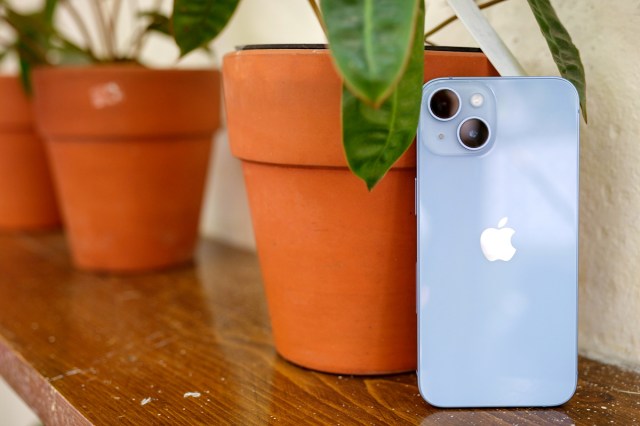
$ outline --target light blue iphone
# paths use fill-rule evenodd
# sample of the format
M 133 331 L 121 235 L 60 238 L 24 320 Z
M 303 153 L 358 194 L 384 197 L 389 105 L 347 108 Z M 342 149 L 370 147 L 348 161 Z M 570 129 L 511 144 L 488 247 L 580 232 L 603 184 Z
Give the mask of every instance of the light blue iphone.
M 433 80 L 424 86 L 418 135 L 416 192 L 418 225 L 417 298 L 418 324 L 418 382 L 421 394 L 432 405 L 442 407 L 497 407 L 552 406 L 563 404 L 574 394 L 577 381 L 577 299 L 579 144 L 579 107 L 577 91 L 567 80 L 550 77 L 499 77 L 495 78 L 453 78 Z

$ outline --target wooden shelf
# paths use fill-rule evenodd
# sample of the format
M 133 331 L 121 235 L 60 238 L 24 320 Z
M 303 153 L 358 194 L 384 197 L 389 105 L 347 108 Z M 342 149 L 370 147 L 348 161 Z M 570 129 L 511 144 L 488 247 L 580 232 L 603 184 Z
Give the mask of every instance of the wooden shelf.
M 59 232 L 34 236 L 22 235 L 0 236 L 0 373 L 47 425 L 74 424 L 316 424 L 494 424 L 498 421 L 523 424 L 632 424 L 640 421 L 640 375 L 581 358 L 577 396 L 562 407 L 547 409 L 438 410 L 425 403 L 418 394 L 414 374 L 373 377 L 338 376 L 309 371 L 284 361 L 274 352 L 256 255 L 209 241 L 201 242 L 195 264 L 159 273 L 118 277 L 80 272 L 71 268 L 65 240 Z

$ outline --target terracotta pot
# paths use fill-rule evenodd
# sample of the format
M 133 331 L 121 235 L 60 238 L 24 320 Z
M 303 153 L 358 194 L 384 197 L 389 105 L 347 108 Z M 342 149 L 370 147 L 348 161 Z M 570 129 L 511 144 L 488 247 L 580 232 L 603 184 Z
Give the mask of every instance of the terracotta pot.
M 43 143 L 35 132 L 31 106 L 22 88 L 18 77 L 2 76 L 0 82 L 0 230 L 35 230 L 51 228 L 59 225 L 60 219 L 52 181 Z
M 120 272 L 154 269 L 182 263 L 191 259 L 197 236 L 199 217 L 212 137 L 219 124 L 219 73 L 211 70 L 154 70 L 130 66 L 106 66 L 85 68 L 45 68 L 34 71 L 35 107 L 39 128 L 46 139 L 69 236 L 73 260 L 76 266 L 83 269 Z
M 413 370 L 416 366 L 415 274 L 416 234 L 414 203 L 415 149 L 408 151 L 372 192 L 348 170 L 342 149 L 340 117 L 341 82 L 333 68 L 327 49 L 298 49 L 246 50 L 228 54 L 224 60 L 223 77 L 229 136 L 232 152 L 242 161 L 276 348 L 283 357 L 302 366 L 328 372 L 351 374 L 377 374 Z M 426 80 L 441 76 L 466 76 L 496 74 L 482 53 L 425 51 Z

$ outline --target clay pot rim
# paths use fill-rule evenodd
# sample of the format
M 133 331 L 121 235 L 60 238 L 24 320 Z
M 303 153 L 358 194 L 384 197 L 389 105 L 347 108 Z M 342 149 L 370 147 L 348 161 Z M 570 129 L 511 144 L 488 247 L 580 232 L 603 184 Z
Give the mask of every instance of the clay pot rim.
M 114 73 L 128 75 L 137 75 L 153 73 L 154 74 L 177 75 L 188 73 L 195 74 L 216 74 L 221 72 L 216 67 L 204 68 L 151 68 L 136 64 L 120 64 L 106 63 L 104 64 L 96 64 L 77 66 L 70 65 L 56 66 L 51 66 L 47 65 L 38 67 L 33 70 L 34 74 L 66 74 L 82 74 L 80 75 Z
M 235 50 L 236 52 L 243 51 L 241 52 L 260 50 L 324 50 L 328 51 L 329 49 L 327 44 L 315 43 L 271 43 L 267 44 L 254 44 L 242 45 L 236 46 Z
M 17 74 L 7 73 L 0 73 L 0 80 L 6 81 L 11 80 L 19 79 L 21 77 Z
M 289 50 L 310 52 L 315 51 L 330 51 L 328 44 L 316 43 L 269 43 L 267 44 L 252 44 L 236 46 L 235 51 L 229 53 L 264 51 L 285 51 Z M 451 46 L 424 46 L 424 51 L 429 51 L 475 53 L 481 53 L 482 49 L 475 47 Z
M 275 57 L 298 56 L 330 56 L 330 50 L 327 44 L 302 43 L 300 44 L 254 44 L 237 46 L 235 50 L 225 54 L 224 57 Z M 482 53 L 481 48 L 471 47 L 443 46 L 425 46 L 425 51 L 430 51 L 445 52 L 453 54 L 468 53 Z
M 219 126 L 217 99 L 219 89 L 221 73 L 213 69 L 152 69 L 136 66 L 115 64 L 84 67 L 43 67 L 33 71 L 34 106 L 38 131 L 48 139 L 65 138 L 69 139 L 77 137 L 107 139 L 124 137 L 131 138 L 157 138 L 161 136 L 212 135 Z M 95 104 L 96 95 L 101 101 L 106 94 L 107 103 Z

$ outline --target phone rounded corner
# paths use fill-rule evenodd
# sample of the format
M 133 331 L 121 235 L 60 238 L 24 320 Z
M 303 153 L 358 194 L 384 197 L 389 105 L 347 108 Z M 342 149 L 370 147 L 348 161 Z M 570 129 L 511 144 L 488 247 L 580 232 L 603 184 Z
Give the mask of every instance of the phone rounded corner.
M 558 397 L 556 401 L 544 405 L 547 407 L 558 407 L 563 405 L 567 403 L 574 397 L 577 390 L 578 380 L 578 375 L 577 370 L 573 381 L 567 386 L 566 391 L 562 392 Z
M 439 402 L 434 396 L 429 394 L 428 389 L 430 388 L 424 383 L 424 378 L 422 378 L 417 370 L 417 382 L 419 393 L 423 400 L 432 407 L 444 409 L 447 408 L 453 408 L 452 406 Z
M 578 373 L 577 368 L 571 385 L 568 389 L 566 396 L 562 398 L 560 398 L 562 402 L 557 405 L 563 405 L 565 404 L 573 398 L 577 390 L 578 382 Z
M 570 391 L 565 398 L 562 399 L 562 402 L 559 403 L 558 406 L 561 406 L 567 403 L 574 397 L 577 390 L 577 383 Z
M 553 76 L 555 77 L 549 77 L 549 78 L 558 82 L 562 84 L 565 88 L 571 92 L 577 103 L 579 103 L 579 94 L 578 90 L 572 82 L 567 79 L 563 77 L 557 76 Z
M 417 381 L 417 385 L 419 392 L 420 395 L 424 401 L 430 405 L 435 406 L 431 401 L 431 399 L 429 395 L 428 396 L 427 387 L 423 383 L 424 379 L 421 376 L 419 370 L 416 371 Z

